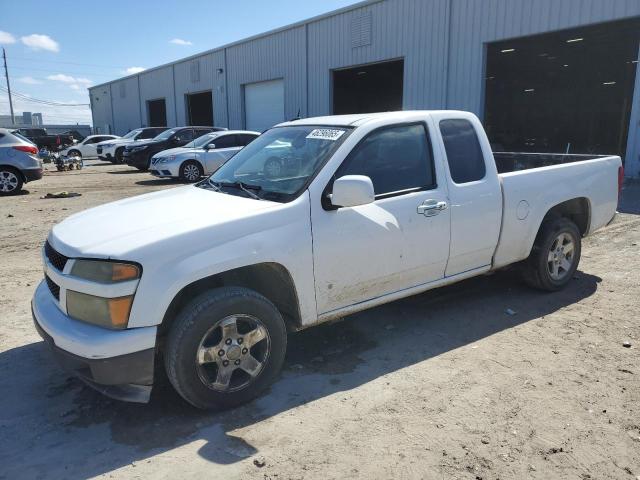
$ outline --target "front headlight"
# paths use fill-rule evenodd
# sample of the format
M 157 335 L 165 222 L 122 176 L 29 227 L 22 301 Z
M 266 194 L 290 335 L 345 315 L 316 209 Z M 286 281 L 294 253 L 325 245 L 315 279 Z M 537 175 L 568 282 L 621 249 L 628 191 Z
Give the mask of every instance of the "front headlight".
M 71 290 L 67 290 L 66 295 L 67 312 L 72 318 L 107 328 L 116 329 L 123 329 L 127 327 L 134 294 L 115 298 L 105 298 Z M 107 285 L 127 281 L 140 279 L 140 270 L 138 266 L 132 264 L 91 260 L 76 260 L 71 270 L 70 274 L 79 278 Z
M 111 148 L 116 144 L 110 143 L 108 144 L 106 144 L 102 145 L 102 148 Z
M 174 160 L 175 159 L 175 155 L 170 155 L 169 157 L 165 157 L 160 159 L 158 163 L 160 163 L 164 164 Z

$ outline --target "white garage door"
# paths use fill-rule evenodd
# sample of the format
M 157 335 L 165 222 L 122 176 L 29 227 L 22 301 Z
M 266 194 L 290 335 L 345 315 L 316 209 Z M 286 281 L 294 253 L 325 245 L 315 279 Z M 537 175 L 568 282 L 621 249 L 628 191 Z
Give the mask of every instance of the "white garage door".
M 284 121 L 284 85 L 283 80 L 277 80 L 254 83 L 245 85 L 245 109 L 246 129 L 261 132 L 264 130 Z

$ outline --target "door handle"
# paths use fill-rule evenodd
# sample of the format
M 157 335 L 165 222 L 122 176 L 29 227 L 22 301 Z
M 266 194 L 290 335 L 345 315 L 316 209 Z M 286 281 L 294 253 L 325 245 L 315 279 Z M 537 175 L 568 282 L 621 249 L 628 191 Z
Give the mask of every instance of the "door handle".
M 422 204 L 417 207 L 417 213 L 427 216 L 434 216 L 438 214 L 442 211 L 446 209 L 448 205 L 445 201 L 437 201 L 433 199 L 427 199 Z

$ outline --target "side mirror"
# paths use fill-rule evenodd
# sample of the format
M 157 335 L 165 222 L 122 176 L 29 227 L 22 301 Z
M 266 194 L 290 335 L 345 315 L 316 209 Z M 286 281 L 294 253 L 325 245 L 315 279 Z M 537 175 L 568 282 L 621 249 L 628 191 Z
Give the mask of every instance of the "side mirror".
M 173 137 L 172 142 L 176 144 L 181 142 L 181 137 L 177 136 L 175 137 Z
M 216 145 L 214 143 L 210 143 L 205 146 L 205 150 L 209 150 L 216 149 Z
M 375 194 L 372 182 L 369 177 L 360 175 L 346 175 L 335 180 L 333 186 L 333 192 L 330 196 L 331 204 L 336 207 L 351 207 L 363 205 L 371 203 L 375 200 Z

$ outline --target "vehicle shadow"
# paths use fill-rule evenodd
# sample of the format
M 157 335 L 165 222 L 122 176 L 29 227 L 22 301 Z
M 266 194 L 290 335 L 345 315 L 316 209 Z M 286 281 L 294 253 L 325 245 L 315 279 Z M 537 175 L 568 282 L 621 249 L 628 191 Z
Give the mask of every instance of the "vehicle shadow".
M 161 375 L 148 405 L 129 404 L 108 399 L 60 371 L 41 342 L 19 347 L 0 354 L 0 371 L 6 372 L 0 379 L 0 423 L 0 462 L 6 478 L 87 478 L 107 473 L 124 466 L 199 440 L 206 441 L 198 452 L 201 457 L 215 464 L 232 464 L 259 452 L 235 431 L 333 394 L 354 389 L 380 377 L 542 317 L 593 295 L 602 279 L 579 271 L 566 289 L 552 294 L 535 291 L 519 284 L 514 271 L 504 271 L 491 276 L 472 279 L 353 315 L 338 323 L 326 324 L 290 335 L 288 351 L 282 375 L 269 391 L 252 403 L 224 412 L 201 412 L 186 404 Z

